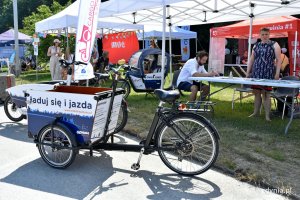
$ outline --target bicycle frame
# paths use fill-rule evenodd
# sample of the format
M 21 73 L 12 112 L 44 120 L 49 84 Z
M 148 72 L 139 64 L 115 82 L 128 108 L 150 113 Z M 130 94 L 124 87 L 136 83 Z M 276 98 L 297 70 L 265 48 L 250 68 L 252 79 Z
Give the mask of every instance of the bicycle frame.
M 175 124 L 170 123 L 168 120 L 169 116 L 178 112 L 170 108 L 163 107 L 164 102 L 160 102 L 158 108 L 157 108 L 150 127 L 149 131 L 145 140 L 144 144 L 135 145 L 121 144 L 117 144 L 107 143 L 108 139 L 110 135 L 108 135 L 104 136 L 102 140 L 98 143 L 92 146 L 87 148 L 92 150 L 93 149 L 115 150 L 119 150 L 136 152 L 140 152 L 143 147 L 146 154 L 157 150 L 159 148 L 158 147 L 151 143 L 155 138 L 157 129 L 160 125 L 161 123 L 165 123 L 172 128 L 175 132 L 180 138 L 184 139 L 186 139 L 182 137 L 183 130 L 182 133 L 178 133 L 179 128 L 177 127 L 173 127 Z

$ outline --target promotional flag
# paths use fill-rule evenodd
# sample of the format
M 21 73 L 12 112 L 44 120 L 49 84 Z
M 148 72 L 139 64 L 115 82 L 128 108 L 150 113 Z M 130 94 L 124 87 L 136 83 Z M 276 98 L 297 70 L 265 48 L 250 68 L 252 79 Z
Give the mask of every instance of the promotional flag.
M 109 62 L 113 63 L 117 63 L 119 59 L 124 59 L 128 61 L 132 55 L 134 53 L 139 50 L 139 45 L 137 37 L 135 32 L 133 31 L 129 31 L 131 32 L 122 32 L 110 34 L 105 35 L 105 36 L 102 41 L 103 45 L 103 50 L 108 51 L 109 53 Z
M 182 60 L 185 61 L 189 59 L 190 55 L 190 48 L 189 39 L 181 39 L 181 52 Z M 182 26 L 181 28 L 185 30 L 189 30 L 188 31 L 190 30 L 190 26 Z
M 91 55 L 96 34 L 99 9 L 101 0 L 81 0 L 80 2 L 79 11 L 77 31 L 76 37 L 76 41 L 75 60 L 87 63 L 87 65 L 75 65 L 74 76 L 74 80 L 80 80 L 89 79 L 94 77 L 93 67 L 90 63 L 90 59 Z
M 146 49 L 150 48 L 150 46 L 151 44 L 149 39 L 145 39 L 144 42 L 144 48 Z

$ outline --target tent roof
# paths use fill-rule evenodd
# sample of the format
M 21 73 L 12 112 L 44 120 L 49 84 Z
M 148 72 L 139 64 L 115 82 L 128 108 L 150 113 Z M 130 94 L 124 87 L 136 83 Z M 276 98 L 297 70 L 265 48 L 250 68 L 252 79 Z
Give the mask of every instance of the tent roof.
M 148 39 L 156 38 L 157 39 L 161 39 L 162 37 L 162 26 L 145 26 L 144 31 L 144 36 L 143 38 L 143 33 L 137 33 L 137 36 L 139 40 Z M 172 27 L 171 30 L 171 39 L 186 39 L 197 38 L 197 33 L 192 31 L 188 31 L 177 27 Z M 166 38 L 169 38 L 169 28 L 167 28 L 165 34 Z
M 4 32 L 0 34 L 0 41 L 8 41 L 16 39 L 14 37 L 14 29 L 9 29 L 9 30 Z M 18 34 L 18 39 L 21 40 L 31 40 L 31 37 L 27 35 L 20 32 Z
M 272 38 L 279 37 L 287 37 L 288 32 L 295 31 L 297 30 L 297 26 L 300 20 L 296 18 L 291 16 L 278 16 L 280 17 L 264 18 L 260 18 L 253 21 L 253 33 L 252 37 L 254 37 L 258 38 L 259 36 L 259 32 L 261 28 L 266 27 L 270 28 L 271 32 L 271 36 Z M 249 32 L 250 20 L 246 20 L 241 22 L 234 24 L 226 26 L 213 28 L 211 30 L 211 35 L 212 37 L 235 38 L 243 38 L 247 39 L 249 36 Z
M 78 12 L 79 8 L 80 0 L 78 0 L 66 8 L 62 11 L 48 18 L 38 22 L 35 25 L 35 31 L 38 32 L 42 32 L 52 30 L 62 29 L 68 27 L 77 28 L 78 16 Z M 113 22 L 105 21 L 107 22 L 99 21 L 98 19 L 98 28 L 111 29 L 117 29 L 122 30 L 126 29 L 141 30 L 143 29 L 143 25 L 137 24 L 128 23 Z M 110 6 L 108 4 L 102 3 L 100 6 L 100 12 L 105 13 L 106 13 L 111 10 L 109 10 L 105 8 Z
M 279 16 L 289 14 L 291 15 L 300 13 L 300 0 L 255 0 L 248 1 L 238 0 L 162 0 L 155 0 L 137 1 L 139 2 L 143 2 L 144 6 L 138 5 L 132 5 L 129 9 L 128 6 L 134 0 L 110 0 L 111 4 L 115 4 L 124 7 L 123 12 L 119 12 L 121 7 L 118 7 L 117 12 L 106 13 L 101 15 L 101 10 L 100 13 L 100 17 L 105 17 L 105 20 L 131 23 L 135 22 L 139 24 L 162 24 L 163 4 L 168 5 L 166 14 L 171 16 L 171 23 L 176 26 L 185 25 L 192 25 L 210 23 L 214 23 L 230 21 L 235 21 L 248 19 L 251 12 L 250 5 L 254 5 L 253 13 L 255 20 L 262 17 Z M 121 1 L 125 5 L 119 5 Z

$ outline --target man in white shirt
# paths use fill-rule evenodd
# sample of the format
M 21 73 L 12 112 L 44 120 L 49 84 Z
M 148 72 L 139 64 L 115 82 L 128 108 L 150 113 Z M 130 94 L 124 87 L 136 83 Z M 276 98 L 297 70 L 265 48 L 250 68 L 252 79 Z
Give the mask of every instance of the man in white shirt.
M 213 71 L 209 73 L 205 70 L 204 65 L 207 61 L 208 57 L 208 53 L 204 51 L 201 51 L 197 52 L 196 57 L 192 59 L 190 59 L 186 62 L 181 70 L 181 71 L 177 80 L 177 85 L 178 89 L 191 92 L 190 97 L 190 101 L 195 101 L 197 96 L 197 92 L 201 90 L 200 100 L 203 101 L 205 100 L 209 93 L 209 86 L 202 83 L 188 80 L 189 77 L 204 77 L 219 76 L 219 74 L 218 73 Z

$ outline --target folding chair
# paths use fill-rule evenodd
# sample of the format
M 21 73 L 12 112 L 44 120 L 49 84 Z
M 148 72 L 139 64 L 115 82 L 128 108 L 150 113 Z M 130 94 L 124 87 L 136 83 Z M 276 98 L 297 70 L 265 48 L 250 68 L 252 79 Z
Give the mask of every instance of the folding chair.
M 170 87 L 165 90 L 171 90 L 178 89 L 177 86 L 177 80 L 179 76 L 181 70 L 177 70 L 173 72 L 173 74 L 172 83 Z M 180 89 L 179 91 L 180 95 L 183 96 L 185 95 L 183 93 Z
M 298 98 L 297 100 L 299 93 L 299 89 L 296 89 L 296 92 L 294 88 L 286 88 L 278 87 L 275 92 L 271 93 L 272 97 L 278 99 L 280 101 L 284 102 L 282 116 L 282 120 L 284 117 L 285 110 L 287 103 L 287 98 L 291 97 L 293 102 L 295 99 L 298 104 Z M 280 80 L 285 80 L 300 81 L 299 77 L 293 76 L 287 76 L 285 77 L 284 77 Z M 288 107 L 290 107 L 289 104 Z

